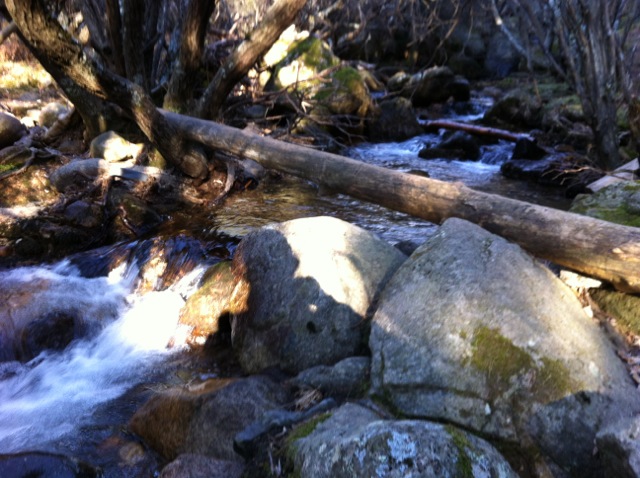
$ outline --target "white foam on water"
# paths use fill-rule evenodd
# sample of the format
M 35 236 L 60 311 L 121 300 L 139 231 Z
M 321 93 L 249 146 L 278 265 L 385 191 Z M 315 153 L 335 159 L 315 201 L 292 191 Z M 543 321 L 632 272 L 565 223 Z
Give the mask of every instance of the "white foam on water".
M 42 293 L 36 293 L 24 308 L 30 313 L 66 308 L 82 312 L 84 320 L 100 322 L 100 328 L 95 336 L 72 342 L 64 351 L 44 353 L 23 366 L 15 363 L 8 367 L 15 373 L 3 379 L 0 374 L 0 453 L 10 453 L 41 448 L 89 421 L 93 410 L 100 404 L 118 397 L 143 379 L 144 375 L 168 355 L 167 346 L 175 332 L 179 310 L 184 304 L 183 296 L 175 289 L 150 293 L 137 297 L 131 293 L 137 270 L 123 267 L 104 278 L 89 279 L 80 277 L 65 262 L 53 268 L 22 268 L 0 273 L 0 288 L 13 290 L 46 280 Z M 193 282 L 196 271 L 184 280 Z

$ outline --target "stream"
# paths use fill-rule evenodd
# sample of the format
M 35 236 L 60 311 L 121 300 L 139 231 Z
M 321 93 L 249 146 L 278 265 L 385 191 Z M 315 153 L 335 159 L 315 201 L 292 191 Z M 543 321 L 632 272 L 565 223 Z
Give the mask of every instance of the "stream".
M 131 255 L 129 260 L 105 274 L 88 274 L 69 259 L 53 265 L 25 267 L 0 272 L 0 288 L 11 303 L 14 319 L 21 314 L 39 316 L 46 311 L 71 309 L 80 316 L 85 332 L 82 338 L 73 340 L 64 350 L 43 352 L 28 362 L 0 362 L 0 455 L 36 450 L 69 455 L 96 456 L 89 448 L 96 446 L 130 417 L 131 401 L 122 402 L 121 398 L 143 384 L 152 383 L 154 376 L 168 377 L 172 361 L 183 354 L 185 348 L 177 328 L 179 311 L 188 295 L 194 291 L 206 265 L 207 256 L 203 255 L 203 264 L 192 267 L 179 279 L 143 294 L 139 292 L 141 259 Z M 241 237 L 253 229 L 272 222 L 317 215 L 333 215 L 372 231 L 393 244 L 408 240 L 418 245 L 433 233 L 436 226 L 428 222 L 341 195 L 326 194 L 313 184 L 296 178 L 268 178 L 256 189 L 233 195 L 216 211 L 197 218 L 176 216 L 170 223 L 187 234 L 190 230 L 215 239 L 219 235 Z M 567 208 L 562 192 L 527 183 L 505 179 L 500 173 L 500 164 L 510 157 L 514 145 L 504 142 L 483 146 L 481 161 L 425 160 L 417 156 L 424 143 L 437 143 L 438 134 L 426 134 L 400 143 L 362 144 L 347 149 L 342 154 L 376 165 L 403 171 L 422 171 L 437 179 L 462 182 L 470 187 L 544 205 Z M 221 240 L 213 246 L 233 252 L 232 246 Z M 23 299 L 20 290 L 28 290 L 29 294 Z M 0 344 L 3 331 L 0 327 Z

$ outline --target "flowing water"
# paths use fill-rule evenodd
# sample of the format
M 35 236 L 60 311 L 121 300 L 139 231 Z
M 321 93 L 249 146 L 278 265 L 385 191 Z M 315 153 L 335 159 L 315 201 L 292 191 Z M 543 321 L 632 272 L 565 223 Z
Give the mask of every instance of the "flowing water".
M 28 267 L 0 273 L 0 283 L 6 289 L 34 289 L 22 308 L 16 308 L 13 312 L 39 315 L 39 309 L 66 311 L 82 311 L 82 319 L 92 333 L 84 339 L 72 341 L 62 352 L 45 352 L 27 363 L 7 362 L 0 364 L 0 454 L 31 450 L 62 452 L 57 445 L 63 437 L 78 430 L 90 422 L 93 410 L 100 405 L 120 396 L 148 375 L 177 349 L 167 350 L 167 344 L 175 336 L 179 309 L 184 305 L 184 297 L 193 286 L 202 270 L 198 268 L 169 289 L 137 295 L 132 291 L 139 273 L 135 264 L 123 264 L 105 277 L 89 278 L 81 277 L 77 269 L 65 261 L 50 267 Z
M 161 291 L 138 294 L 134 293 L 139 264 L 132 260 L 102 277 L 86 278 L 67 261 L 52 266 L 28 267 L 0 272 L 0 291 L 23 289 L 32 294 L 25 302 L 22 314 L 37 314 L 45 310 L 70 308 L 81 313 L 91 332 L 83 339 L 74 341 L 62 351 L 44 353 L 27 363 L 10 362 L 0 363 L 0 454 L 31 450 L 44 450 L 64 453 L 63 439 L 91 422 L 93 412 L 134 387 L 163 365 L 176 349 L 168 350 L 167 345 L 176 335 L 178 312 L 193 287 L 202 268 L 197 268 L 182 280 Z M 267 223 L 314 215 L 333 215 L 375 232 L 391 243 L 405 241 L 422 242 L 433 233 L 435 226 L 428 222 L 341 195 L 328 195 L 309 182 L 293 178 L 265 180 L 257 189 L 234 195 L 219 209 L 196 220 L 189 216 L 181 227 L 196 230 L 200 234 L 223 232 L 233 236 L 240 236 Z M 404 142 L 379 144 L 362 144 L 344 151 L 346 155 L 377 165 L 404 171 L 422 171 L 437 179 L 463 182 L 470 187 L 536 203 L 566 208 L 566 202 L 561 193 L 517 181 L 505 180 L 499 172 L 500 164 L 511 155 L 512 145 L 503 142 L 482 147 L 482 161 L 422 160 L 417 153 L 425 144 L 438 142 L 439 134 L 427 134 Z

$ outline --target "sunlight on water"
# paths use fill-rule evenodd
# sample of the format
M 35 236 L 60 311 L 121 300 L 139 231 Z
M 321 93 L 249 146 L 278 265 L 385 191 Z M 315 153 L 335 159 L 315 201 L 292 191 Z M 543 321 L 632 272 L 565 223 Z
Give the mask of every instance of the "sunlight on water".
M 0 273 L 0 286 L 4 292 L 23 288 L 33 294 L 23 307 L 30 313 L 37 313 L 43 309 L 38 303 L 43 303 L 46 308 L 68 308 L 82 311 L 84 320 L 100 322 L 94 336 L 72 342 L 64 351 L 44 353 L 24 365 L 14 362 L 0 363 L 0 454 L 45 448 L 51 443 L 89 421 L 92 412 L 97 405 L 118 397 L 141 380 L 148 371 L 167 355 L 167 345 L 175 333 L 179 310 L 185 301 L 177 289 L 150 293 L 137 298 L 131 292 L 137 272 L 136 268 L 120 268 L 104 278 L 87 279 L 77 276 L 68 264 L 62 263 L 52 268 L 22 268 Z M 33 283 L 47 282 L 34 291 Z M 194 283 L 194 271 L 185 281 Z

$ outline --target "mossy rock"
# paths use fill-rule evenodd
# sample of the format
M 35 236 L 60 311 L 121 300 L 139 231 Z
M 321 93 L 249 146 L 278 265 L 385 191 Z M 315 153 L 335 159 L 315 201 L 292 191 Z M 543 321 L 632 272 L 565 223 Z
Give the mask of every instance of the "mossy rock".
M 373 104 L 367 87 L 362 77 L 356 69 L 347 66 L 338 69 L 331 76 L 331 83 L 327 86 L 320 88 L 315 95 L 315 100 L 328 109 L 332 114 L 347 115 L 356 115 L 359 117 L 364 117 L 373 109 Z
M 629 333 L 635 335 L 640 335 L 640 296 L 625 293 L 607 289 L 594 289 L 590 291 L 591 297 L 602 310 L 616 319 L 616 325 L 620 328 L 623 333 Z
M 310 36 L 308 38 L 294 42 L 291 46 L 287 55 L 275 68 L 273 76 L 273 85 L 276 90 L 287 88 L 307 88 L 320 85 L 321 81 L 318 75 L 323 71 L 329 68 L 337 67 L 341 61 L 336 57 L 327 43 L 316 37 Z
M 627 226 L 640 227 L 640 182 L 620 182 L 608 186 L 593 194 L 587 195 L 580 195 L 576 197 L 569 211 L 580 214 Z

